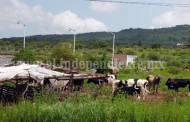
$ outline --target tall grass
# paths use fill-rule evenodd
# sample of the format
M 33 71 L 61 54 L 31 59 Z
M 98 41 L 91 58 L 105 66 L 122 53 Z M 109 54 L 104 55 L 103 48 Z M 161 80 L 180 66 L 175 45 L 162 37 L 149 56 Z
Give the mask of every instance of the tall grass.
M 168 101 L 157 104 L 153 103 L 149 103 L 127 99 L 124 97 L 118 97 L 112 102 L 109 98 L 103 99 L 101 98 L 94 100 L 93 96 L 89 94 L 78 93 L 74 96 L 69 98 L 61 102 L 55 101 L 54 102 L 41 100 L 39 98 L 33 102 L 29 101 L 22 101 L 15 105 L 5 106 L 0 106 L 0 122 L 8 122 L 12 121 L 17 122 L 52 122 L 50 121 L 59 122 L 70 122 L 74 121 L 81 122 L 122 122 L 153 122 L 151 121 L 157 122 L 161 122 L 165 121 L 172 122 L 181 122 L 190 121 L 190 115 L 189 117 L 190 109 L 190 105 L 189 107 L 190 100 L 189 98 L 179 99 L 175 102 Z

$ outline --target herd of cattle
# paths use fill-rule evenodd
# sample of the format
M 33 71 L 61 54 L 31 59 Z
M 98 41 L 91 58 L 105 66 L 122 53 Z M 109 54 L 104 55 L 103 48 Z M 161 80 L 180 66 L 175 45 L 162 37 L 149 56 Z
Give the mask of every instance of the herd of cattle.
M 153 94 L 157 94 L 158 92 L 158 88 L 161 81 L 161 77 L 160 76 L 156 76 L 150 75 L 145 78 L 147 79 L 135 79 L 121 80 L 117 79 L 117 76 L 113 74 L 110 74 L 102 78 L 91 78 L 87 80 L 87 83 L 93 83 L 99 86 L 100 87 L 104 85 L 107 85 L 111 87 L 112 88 L 113 98 L 118 94 L 123 93 L 129 95 L 136 95 L 139 100 L 141 95 L 142 95 L 143 99 L 143 101 L 148 93 L 149 95 L 151 87 L 153 87 Z M 168 87 L 168 90 L 173 90 L 178 91 L 179 87 L 184 87 L 188 86 L 190 92 L 190 80 L 188 79 L 180 79 L 168 78 L 168 79 L 165 85 Z M 47 79 L 46 81 L 45 79 L 43 84 L 47 84 L 51 86 L 51 88 L 52 88 L 58 91 L 66 90 L 68 87 L 69 80 L 60 80 L 58 81 L 54 79 Z M 73 83 L 72 91 L 81 91 L 84 81 L 84 79 L 74 79 L 72 83 Z
M 119 94 L 124 94 L 127 96 L 129 95 L 134 97 L 140 100 L 141 96 L 144 101 L 146 97 L 151 91 L 154 95 L 158 93 L 158 88 L 161 81 L 161 77 L 159 76 L 154 76 L 150 75 L 145 78 L 147 79 L 135 79 L 119 80 L 115 74 L 109 74 L 104 77 L 98 78 L 91 78 L 87 79 L 87 83 L 89 84 L 91 83 L 95 84 L 99 87 L 106 86 L 104 85 L 108 86 L 112 89 L 112 93 L 113 95 L 112 100 Z M 33 90 L 29 90 L 31 88 L 26 86 L 32 86 L 32 88 L 42 88 L 38 86 L 44 86 L 47 89 L 59 92 L 67 90 L 74 91 L 82 91 L 82 89 L 85 79 L 73 79 L 72 82 L 68 82 L 71 80 L 64 80 L 50 79 L 46 79 L 42 82 L 39 84 L 39 82 L 35 82 L 33 79 L 29 80 L 29 83 L 23 83 L 19 85 L 18 86 L 17 90 L 18 88 L 17 94 L 20 96 L 25 97 L 27 89 L 28 87 L 29 94 L 28 92 L 27 95 L 28 96 L 32 98 L 34 92 Z M 168 90 L 174 90 L 177 92 L 180 87 L 186 87 L 188 86 L 190 92 L 190 79 L 180 79 L 168 78 L 168 79 L 165 84 L 168 88 Z M 150 90 L 153 88 L 153 91 Z M 42 91 L 39 89 L 38 89 L 38 90 Z

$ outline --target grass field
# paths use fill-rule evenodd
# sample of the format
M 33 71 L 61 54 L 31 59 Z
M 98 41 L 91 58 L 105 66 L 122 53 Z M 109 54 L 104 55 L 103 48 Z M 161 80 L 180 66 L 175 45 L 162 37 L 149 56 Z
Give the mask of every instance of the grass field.
M 189 72 L 185 71 L 178 74 L 174 76 L 170 74 L 165 70 L 157 70 L 150 72 L 130 72 L 126 70 L 118 74 L 118 79 L 139 78 L 145 78 L 149 74 L 158 75 L 162 75 L 162 81 L 159 88 L 159 95 L 149 95 L 151 99 L 143 101 L 144 100 L 139 101 L 131 97 L 127 97 L 127 98 L 123 95 L 118 95 L 113 102 L 111 101 L 112 97 L 111 90 L 110 88 L 105 86 L 101 88 L 99 88 L 93 84 L 84 84 L 83 92 L 75 92 L 70 94 L 69 96 L 64 94 L 60 94 L 59 97 L 53 92 L 50 97 L 45 95 L 41 96 L 37 96 L 34 101 L 22 100 L 17 103 L 19 104 L 11 104 L 6 106 L 0 105 L 0 122 L 52 122 L 50 121 L 57 122 L 114 122 L 170 122 L 189 122 L 190 118 L 189 114 L 190 112 L 190 108 L 189 104 L 190 102 L 190 98 L 188 95 L 188 88 L 180 89 L 180 93 L 176 93 L 172 91 L 168 91 L 166 86 L 164 85 L 168 77 L 188 78 Z M 154 99 L 158 99 L 155 102 Z
M 17 121 L 18 122 L 52 122 L 50 121 L 59 122 L 65 121 L 72 122 L 76 121 L 81 122 L 122 122 L 153 122 L 151 121 L 158 122 L 166 122 L 164 121 L 173 122 L 186 122 L 190 121 L 190 115 L 189 117 L 190 108 L 189 104 L 190 100 L 189 98 L 179 99 L 175 102 L 169 101 L 157 103 L 149 103 L 127 99 L 123 97 L 118 97 L 112 103 L 108 96 L 105 100 L 102 96 L 101 99 L 94 99 L 93 94 L 86 94 L 78 93 L 78 94 L 61 102 L 48 100 L 44 101 L 45 100 L 38 100 L 34 102 L 26 101 L 19 102 L 18 104 L 3 107 L 2 105 L 0 108 L 0 121 L 3 122 Z

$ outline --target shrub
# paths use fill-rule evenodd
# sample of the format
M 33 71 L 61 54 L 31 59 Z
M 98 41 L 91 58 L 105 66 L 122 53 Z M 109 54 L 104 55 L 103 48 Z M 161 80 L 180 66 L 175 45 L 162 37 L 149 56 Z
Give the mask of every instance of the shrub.
M 170 66 L 168 72 L 172 74 L 179 74 L 180 73 L 182 69 L 181 68 L 172 66 L 171 68 Z
M 170 66 L 180 67 L 181 66 L 181 62 L 176 60 L 172 60 L 174 61 L 169 61 L 167 64 L 168 68 Z
M 21 51 L 14 54 L 13 62 L 14 61 L 35 61 L 36 60 L 35 53 L 29 50 L 25 49 L 26 50 L 21 50 Z
M 152 52 L 148 54 L 148 58 L 149 60 L 153 60 L 154 61 L 159 60 L 159 54 L 156 52 Z

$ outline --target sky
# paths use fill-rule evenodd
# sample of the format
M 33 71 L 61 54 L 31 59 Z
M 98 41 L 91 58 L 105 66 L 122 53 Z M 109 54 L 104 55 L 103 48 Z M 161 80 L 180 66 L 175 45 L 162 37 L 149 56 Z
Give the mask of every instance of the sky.
M 77 33 L 75 34 L 90 32 L 95 32 L 106 31 L 117 32 L 124 29 L 135 28 L 143 28 L 147 29 L 167 27 L 171 27 L 177 25 L 186 24 L 190 24 L 190 7 L 163 6 L 145 5 L 134 5 L 122 3 L 97 2 L 93 1 L 81 0 L 0 0 L 0 38 L 18 37 L 22 37 L 25 31 L 26 36 L 38 35 L 55 34 L 70 34 Z M 186 4 L 190 4 L 190 0 L 159 0 L 159 3 Z M 118 1 L 131 2 L 144 2 L 157 3 L 157 0 L 120 0 Z M 69 27 L 70 28 L 76 31 L 69 31 Z M 17 21 L 20 21 L 21 23 L 17 25 Z

